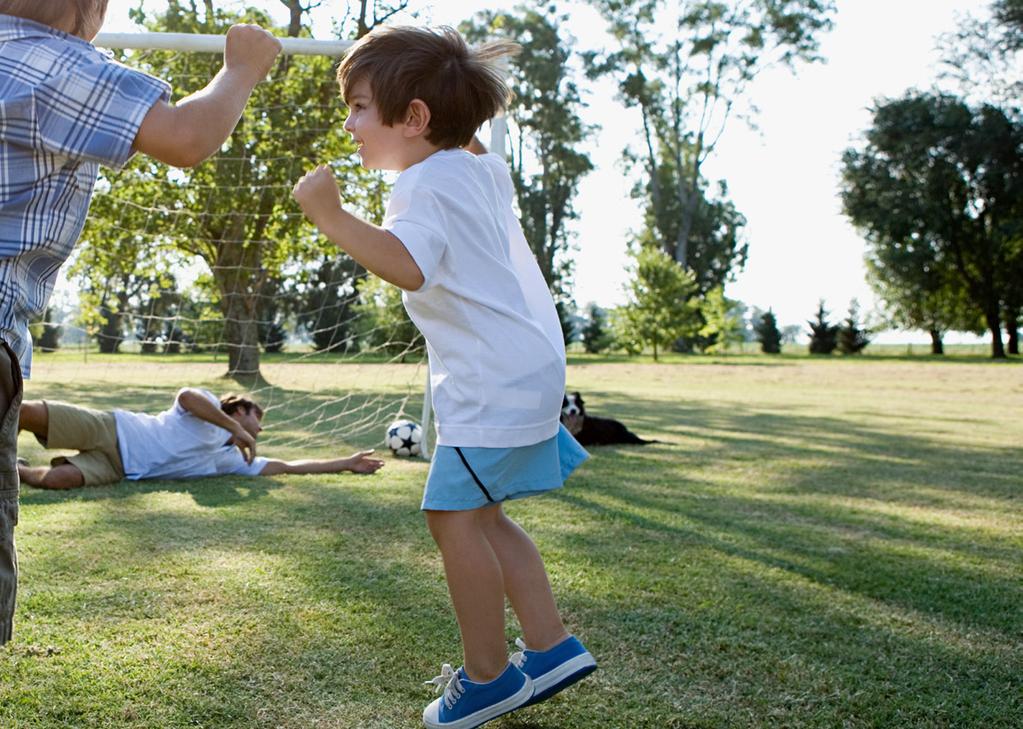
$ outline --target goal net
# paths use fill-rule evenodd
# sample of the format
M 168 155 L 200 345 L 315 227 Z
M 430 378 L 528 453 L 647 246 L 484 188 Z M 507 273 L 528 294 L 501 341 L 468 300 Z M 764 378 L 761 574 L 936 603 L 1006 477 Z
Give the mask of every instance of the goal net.
M 329 163 L 339 180 L 347 209 L 375 223 L 381 222 L 392 177 L 362 170 L 354 146 L 342 128 L 345 112 L 334 79 L 335 62 L 347 43 L 284 39 L 285 51 L 268 80 L 256 89 L 238 127 L 214 158 L 188 171 L 174 169 L 140 155 L 121 171 L 103 170 L 85 231 L 67 274 L 75 311 L 62 324 L 92 351 L 98 347 L 109 367 L 137 368 L 142 354 L 166 372 L 181 371 L 179 386 L 195 385 L 189 378 L 227 374 L 240 381 L 265 410 L 267 445 L 380 444 L 389 421 L 406 417 L 421 422 L 429 434 L 424 342 L 403 311 L 398 290 L 370 275 L 309 225 L 290 195 L 295 181 L 316 164 Z M 171 83 L 175 100 L 203 87 L 222 65 L 223 37 L 182 34 L 101 34 L 95 45 L 108 48 L 127 64 Z M 504 144 L 499 123 L 494 125 L 497 144 Z M 221 389 L 239 389 L 227 381 Z

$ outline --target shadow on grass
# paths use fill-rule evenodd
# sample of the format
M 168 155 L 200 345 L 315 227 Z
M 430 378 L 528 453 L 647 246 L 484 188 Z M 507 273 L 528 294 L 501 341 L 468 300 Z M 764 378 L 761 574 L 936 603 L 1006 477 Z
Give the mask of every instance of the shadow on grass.
M 866 412 L 856 421 L 772 406 L 770 410 L 649 400 L 594 390 L 595 414 L 614 414 L 636 432 L 670 442 L 656 446 L 593 448 L 593 459 L 560 492 L 508 508 L 526 524 L 548 559 L 561 607 L 605 667 L 565 698 L 504 721 L 517 729 L 608 726 L 648 727 L 729 726 L 1008 726 L 1020 708 L 1023 544 L 987 521 L 1018 513 L 1022 455 L 1015 449 L 951 443 L 919 435 Z M 230 722 L 242 727 L 261 711 L 260 726 L 314 726 L 356 693 L 361 699 L 335 726 L 413 726 L 429 696 L 417 686 L 443 660 L 454 660 L 457 638 L 436 553 L 417 508 L 420 474 L 409 474 L 384 494 L 372 487 L 388 475 L 334 484 L 317 480 L 231 479 L 133 484 L 68 494 L 25 492 L 23 505 L 43 508 L 76 498 L 102 507 L 83 537 L 92 545 L 118 545 L 99 567 L 90 551 L 33 554 L 31 568 L 38 575 L 83 574 L 82 590 L 67 595 L 54 610 L 134 616 L 137 586 L 109 575 L 159 573 L 183 558 L 188 566 L 158 597 L 157 612 L 181 610 L 177 596 L 193 582 L 221 592 L 218 614 L 247 617 L 244 631 L 217 624 L 219 652 L 203 670 L 179 679 L 191 695 L 243 697 Z M 139 388 L 121 393 L 88 392 L 91 405 L 165 408 L 167 396 Z M 274 579 L 209 573 L 201 562 L 209 553 L 258 562 Z M 201 510 L 147 508 L 145 496 L 163 491 L 188 493 Z M 213 707 L 180 711 L 181 720 L 210 724 L 217 715 Z M 323 426 L 296 408 L 296 432 Z

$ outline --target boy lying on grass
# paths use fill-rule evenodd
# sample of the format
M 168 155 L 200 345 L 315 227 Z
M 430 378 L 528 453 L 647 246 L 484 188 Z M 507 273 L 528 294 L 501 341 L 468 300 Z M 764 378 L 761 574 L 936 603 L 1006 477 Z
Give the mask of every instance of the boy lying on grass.
M 22 404 L 18 429 L 31 431 L 45 448 L 79 450 L 75 455 L 54 458 L 50 466 L 33 467 L 20 460 L 17 468 L 23 484 L 46 489 L 65 489 L 112 484 L 122 480 L 177 479 L 231 475 L 263 476 L 342 472 L 373 473 L 383 466 L 383 461 L 373 458 L 371 450 L 358 452 L 348 458 L 286 461 L 256 457 L 256 440 L 262 428 L 263 409 L 254 401 L 230 394 L 218 399 L 209 391 L 186 387 L 178 392 L 172 407 L 156 415 L 123 410 L 101 411 L 54 401 L 30 401 Z

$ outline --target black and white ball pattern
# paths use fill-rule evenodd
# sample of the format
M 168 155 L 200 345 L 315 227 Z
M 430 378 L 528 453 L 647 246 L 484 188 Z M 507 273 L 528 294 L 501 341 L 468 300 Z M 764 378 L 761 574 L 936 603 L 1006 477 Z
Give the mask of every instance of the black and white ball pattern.
M 386 444 L 395 456 L 404 457 L 419 456 L 422 451 L 422 428 L 416 423 L 409 420 L 397 420 L 387 427 Z

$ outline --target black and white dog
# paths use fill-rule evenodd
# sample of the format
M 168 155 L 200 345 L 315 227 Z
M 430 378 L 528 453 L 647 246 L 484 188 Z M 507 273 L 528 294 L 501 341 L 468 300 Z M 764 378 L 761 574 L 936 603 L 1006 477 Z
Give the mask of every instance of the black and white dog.
M 643 445 L 659 441 L 642 439 L 627 429 L 625 425 L 614 419 L 589 416 L 586 412 L 583 399 L 578 391 L 564 396 L 561 418 L 562 421 L 580 444 L 584 446 L 595 445 L 626 444 Z

